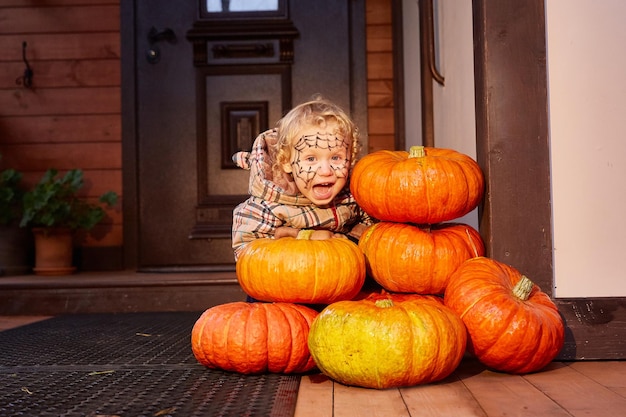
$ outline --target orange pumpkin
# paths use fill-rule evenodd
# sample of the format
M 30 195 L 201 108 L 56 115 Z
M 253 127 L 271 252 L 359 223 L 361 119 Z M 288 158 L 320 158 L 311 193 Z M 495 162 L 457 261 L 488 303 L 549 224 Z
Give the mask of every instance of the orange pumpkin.
M 205 311 L 196 322 L 192 330 L 191 343 L 193 354 L 199 362 L 207 367 L 246 374 L 273 373 L 300 373 L 308 371 L 316 367 L 307 347 L 307 339 L 310 326 L 317 312 L 309 307 L 287 303 L 255 303 L 233 302 L 213 307 Z
M 466 343 L 466 331 L 461 320 L 436 297 L 411 294 L 374 294 L 367 298 L 356 301 L 341 301 L 327 306 L 314 320 L 309 333 L 309 349 L 319 369 L 326 375 L 344 384 L 377 389 L 415 385 L 441 380 L 454 371 L 464 355 Z
M 482 363 L 496 370 L 519 374 L 530 373 L 541 369 L 554 359 L 564 344 L 564 324 L 557 308 L 548 295 L 513 267 L 485 257 L 479 257 L 467 261 L 456 270 L 451 277 L 444 298 L 445 304 L 458 314 L 465 324 L 469 333 L 468 348 Z
M 259 239 L 249 242 L 240 255 L 236 267 L 236 273 L 240 284 L 245 292 L 256 299 L 266 301 L 312 304 L 329 304 L 336 301 L 350 299 L 357 295 L 364 283 L 366 272 L 364 255 L 356 244 L 347 239 L 333 238 L 321 240 L 298 239 L 289 237 L 278 239 Z
M 468 156 L 453 150 L 418 146 L 413 146 L 409 152 L 382 150 L 367 155 L 358 161 L 351 176 L 350 189 L 359 205 L 370 215 L 379 220 L 406 223 L 426 224 L 437 223 L 458 218 L 468 213 L 475 208 L 483 197 L 484 189 L 484 180 L 481 169 L 475 161 Z
M 425 294 L 443 294 L 451 274 L 466 260 L 476 256 L 484 256 L 484 245 L 478 232 L 470 226 L 462 224 L 441 224 L 423 228 L 410 224 L 386 222 L 380 222 L 369 227 L 360 238 L 359 245 L 365 255 L 367 267 L 372 278 L 388 291 Z

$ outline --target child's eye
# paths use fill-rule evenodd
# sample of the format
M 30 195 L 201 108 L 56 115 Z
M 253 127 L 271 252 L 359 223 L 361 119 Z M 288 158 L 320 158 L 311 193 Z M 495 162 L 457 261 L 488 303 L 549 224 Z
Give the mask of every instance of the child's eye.
M 305 158 L 305 161 L 310 162 L 315 162 L 316 158 L 315 160 L 315 157 L 311 156 L 309 156 Z

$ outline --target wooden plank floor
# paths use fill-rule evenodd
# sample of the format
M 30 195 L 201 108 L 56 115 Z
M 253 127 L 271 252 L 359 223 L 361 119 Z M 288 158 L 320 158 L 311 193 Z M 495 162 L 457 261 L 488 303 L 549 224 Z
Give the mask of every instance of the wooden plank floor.
M 489 371 L 473 359 L 464 359 L 458 369 L 449 377 L 441 382 L 400 389 L 377 390 L 351 387 L 336 383 L 321 375 L 306 376 L 302 378 L 296 408 L 295 417 L 455 417 L 494 417 L 498 416 L 535 417 L 626 417 L 626 361 L 555 362 L 539 373 L 522 376 L 511 375 Z
M 307 375 L 302 378 L 294 417 L 497 417 L 544 417 L 626 417 L 626 361 L 602 361 L 554 362 L 541 372 L 522 376 L 510 375 L 487 370 L 474 360 L 466 358 L 452 375 L 441 382 L 400 389 L 377 390 L 346 386 L 335 382 L 320 374 Z M 0 331 L 46 319 L 48 316 L 0 316 Z

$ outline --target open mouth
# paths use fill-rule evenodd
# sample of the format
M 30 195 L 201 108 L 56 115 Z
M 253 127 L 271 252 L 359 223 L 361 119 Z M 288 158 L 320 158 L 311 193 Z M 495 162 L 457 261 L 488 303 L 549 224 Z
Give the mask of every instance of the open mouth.
M 332 183 L 320 183 L 322 184 L 317 184 L 313 186 L 313 195 L 318 199 L 323 200 L 331 197 L 334 184 Z

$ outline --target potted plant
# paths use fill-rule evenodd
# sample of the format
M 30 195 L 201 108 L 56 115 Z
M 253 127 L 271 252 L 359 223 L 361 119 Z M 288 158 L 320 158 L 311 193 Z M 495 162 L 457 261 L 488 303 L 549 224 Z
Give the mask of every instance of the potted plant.
M 77 195 L 84 183 L 82 170 L 76 169 L 70 170 L 63 176 L 58 176 L 57 169 L 49 169 L 33 189 L 26 192 L 23 197 L 23 213 L 20 226 L 31 228 L 35 239 L 35 264 L 34 273 L 40 275 L 61 275 L 73 273 L 75 269 L 72 258 L 73 252 L 74 235 L 77 230 L 90 230 L 106 216 L 105 207 L 111 207 L 116 204 L 118 196 L 115 192 L 109 191 L 99 197 L 99 204 L 91 203 Z
M 18 275 L 27 273 L 30 269 L 32 248 L 32 240 L 29 234 L 24 230 L 19 227 L 19 220 L 22 214 L 22 198 L 24 191 L 21 182 L 23 174 L 14 169 L 5 169 L 0 172 L 0 276 Z

